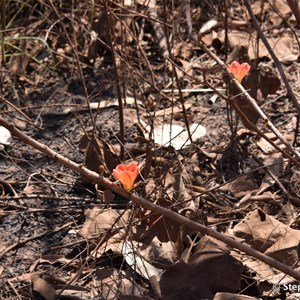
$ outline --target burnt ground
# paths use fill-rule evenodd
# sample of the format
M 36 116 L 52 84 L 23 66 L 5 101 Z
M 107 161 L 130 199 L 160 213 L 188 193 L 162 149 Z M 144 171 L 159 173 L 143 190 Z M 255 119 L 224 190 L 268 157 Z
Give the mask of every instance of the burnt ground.
M 24 69 L 15 71 L 16 62 L 12 59 L 4 68 L 2 88 L 1 118 L 7 120 L 28 135 L 62 155 L 97 172 L 102 165 L 104 176 L 113 181 L 112 170 L 119 162 L 138 161 L 143 176 L 138 177 L 134 193 L 188 216 L 187 210 L 192 212 L 192 219 L 227 234 L 246 218 L 256 220 L 250 213 L 258 211 L 286 226 L 298 242 L 300 193 L 298 169 L 290 160 L 264 142 L 258 133 L 245 127 L 230 105 L 209 87 L 208 83 L 225 95 L 230 89 L 221 69 L 215 68 L 215 61 L 183 32 L 173 37 L 173 55 L 166 55 L 167 45 L 157 41 L 157 31 L 165 31 L 164 27 L 156 27 L 145 7 L 140 4 L 134 7 L 136 13 L 120 22 L 131 32 L 138 30 L 144 52 L 139 50 L 135 39 L 119 42 L 120 32 L 116 29 L 113 47 L 118 55 L 117 60 L 103 44 L 95 46 L 90 40 L 84 41 L 75 34 L 77 29 L 86 34 L 78 16 L 58 24 L 62 27 L 49 33 L 56 65 L 53 69 L 48 53 L 44 48 L 35 49 L 30 42 L 26 45 L 33 55 L 22 55 Z M 217 292 L 228 292 L 266 299 L 298 299 L 293 290 L 280 293 L 264 286 L 276 284 L 276 271 L 264 265 L 264 271 L 273 272 L 264 278 L 260 270 L 246 263 L 242 254 L 229 256 L 243 264 L 241 273 L 230 263 L 225 273 L 234 280 L 223 285 L 216 279 L 221 263 L 203 274 L 211 284 L 193 282 L 194 275 L 189 270 L 177 263 L 178 270 L 173 274 L 176 263 L 184 261 L 197 267 L 200 262 L 195 254 L 206 249 L 196 233 L 171 225 L 125 199 L 87 181 L 78 174 L 14 137 L 0 152 L 0 299 L 124 299 L 212 299 Z M 232 54 L 240 38 L 247 34 L 247 59 L 253 70 L 260 70 L 262 85 L 248 83 L 257 75 L 249 74 L 243 84 L 258 92 L 254 95 L 261 108 L 294 149 L 299 149 L 297 126 L 298 115 L 271 58 L 261 48 L 258 56 L 254 57 L 251 41 L 256 39 L 252 25 L 241 24 L 236 28 L 233 21 L 245 22 L 246 8 L 239 2 L 230 9 L 229 46 L 224 43 L 220 7 L 211 0 L 208 11 L 206 6 L 192 4 L 194 31 L 201 32 L 206 45 L 224 61 Z M 292 21 L 292 13 L 286 8 L 285 14 L 279 17 L 271 7 L 267 7 L 261 21 L 263 30 L 270 41 L 284 41 L 275 52 L 278 57 L 296 98 L 300 96 L 299 73 L 299 30 Z M 186 147 L 160 145 L 148 136 L 147 124 L 160 131 L 161 124 L 175 124 L 185 127 L 185 116 L 189 123 L 202 124 L 207 133 Z M 141 243 L 136 255 L 162 270 L 171 269 L 162 279 L 154 282 L 137 269 L 124 249 L 124 240 Z M 279 246 L 268 255 L 281 252 L 278 260 L 290 266 L 297 267 L 297 242 L 286 247 Z M 123 99 L 125 158 L 121 157 L 117 77 L 120 84 L 120 94 Z M 174 18 L 186 32 L 185 19 L 179 7 L 168 7 L 168 22 Z M 75 53 L 70 49 L 64 28 L 75 27 L 73 33 L 78 43 Z M 50 18 L 42 24 L 34 24 L 34 32 L 57 18 L 51 7 L 42 12 Z M 277 140 L 262 121 L 258 120 L 256 126 L 272 140 Z M 110 215 L 112 211 L 119 216 L 131 212 L 126 226 Z M 100 217 L 95 224 L 86 223 L 95 209 Z M 209 19 L 217 20 L 213 28 L 202 29 Z M 129 227 L 126 235 L 116 236 L 113 229 L 121 231 Z M 157 18 L 163 20 L 162 5 L 158 4 Z M 59 7 L 59 13 L 71 16 L 68 8 Z M 100 2 L 96 12 L 102 17 L 104 6 Z M 182 94 L 178 92 L 175 69 L 181 85 Z M 264 253 L 268 250 L 257 247 L 246 239 L 253 248 Z M 263 232 L 264 225 L 260 225 L 264 242 L 270 242 Z M 110 8 L 117 18 L 120 12 L 115 8 Z M 291 262 L 281 258 L 286 256 L 296 258 Z M 275 177 L 270 181 L 267 175 L 269 170 Z M 153 237 L 160 239 L 159 249 Z M 187 249 L 194 253 L 187 259 Z M 121 25 L 115 19 L 114 29 Z M 215 244 L 214 249 L 227 247 Z M 178 229 L 181 239 L 173 233 Z M 276 236 L 270 245 L 282 237 Z M 178 279 L 176 274 L 184 274 L 188 274 Z M 187 111 L 182 110 L 181 98 Z M 252 1 L 254 10 L 258 1 Z M 147 233 L 136 236 L 140 230 Z M 118 75 L 114 71 L 114 58 Z M 290 39 L 284 40 L 287 31 Z M 199 284 L 203 293 L 196 289 Z

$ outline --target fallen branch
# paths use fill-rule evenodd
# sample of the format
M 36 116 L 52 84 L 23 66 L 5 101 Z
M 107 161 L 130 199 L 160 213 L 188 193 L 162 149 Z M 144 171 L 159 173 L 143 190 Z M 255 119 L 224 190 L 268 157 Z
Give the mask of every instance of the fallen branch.
M 217 239 L 225 243 L 229 246 L 239 250 L 249 255 L 258 259 L 280 271 L 300 281 L 300 273 L 295 270 L 264 254 L 255 250 L 247 245 L 239 242 L 211 228 L 205 226 L 189 219 L 167 208 L 162 207 L 151 202 L 139 196 L 128 193 L 123 189 L 102 176 L 88 169 L 81 164 L 78 164 L 69 159 L 68 159 L 54 151 L 47 146 L 35 140 L 16 128 L 16 127 L 0 117 L 0 124 L 8 129 L 11 133 L 22 141 L 43 153 L 51 158 L 56 160 L 68 168 L 80 173 L 83 177 L 91 182 L 97 183 L 128 200 L 143 207 L 181 224 L 189 228 L 200 232 L 204 235 L 208 235 Z

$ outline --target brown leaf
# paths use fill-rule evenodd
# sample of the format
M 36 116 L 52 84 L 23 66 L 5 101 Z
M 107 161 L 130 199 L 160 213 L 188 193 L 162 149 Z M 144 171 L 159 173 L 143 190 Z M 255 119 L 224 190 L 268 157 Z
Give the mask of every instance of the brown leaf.
M 255 183 L 253 179 L 249 178 L 249 176 L 245 175 L 243 175 L 233 180 L 219 188 L 220 190 L 227 191 L 231 193 L 236 197 L 239 198 L 244 196 L 250 193 L 257 188 Z
M 32 287 L 33 291 L 37 292 L 38 293 L 43 296 L 46 300 L 55 300 L 56 296 L 56 292 L 52 286 L 43 279 L 37 274 L 33 274 L 31 277 Z
M 18 46 L 21 50 L 22 51 L 20 55 L 12 55 L 10 61 L 10 74 L 12 75 L 19 74 L 17 75 L 25 74 L 28 65 L 32 59 L 32 57 L 36 56 L 37 53 L 41 46 L 39 43 L 35 45 L 32 45 L 29 40 L 20 40 L 20 45 Z M 27 48 L 31 48 L 28 52 Z
M 85 210 L 86 219 L 87 218 L 80 231 L 80 234 L 86 238 L 90 238 L 99 235 L 107 230 L 119 228 L 120 229 L 124 227 L 127 222 L 130 215 L 130 211 L 106 209 L 102 209 L 97 207 L 93 207 L 95 208 Z
M 186 263 L 182 261 L 173 265 L 166 270 L 161 277 L 160 284 L 162 295 L 165 299 L 179 300 L 192 299 L 212 298 L 216 292 L 224 291 L 225 292 L 237 292 L 240 285 L 241 275 L 243 268 L 242 264 L 232 257 L 223 247 L 223 245 L 208 237 L 201 238 L 202 244 L 198 248 L 195 254 L 192 255 L 190 261 Z
M 213 300 L 257 300 L 257 298 L 251 297 L 246 295 L 238 294 L 229 293 L 223 292 L 219 292 L 221 293 L 217 293 L 214 297 Z
M 272 216 L 267 215 L 262 210 L 258 209 L 251 212 L 239 223 L 234 227 L 233 232 L 236 237 L 242 238 L 255 249 L 264 253 L 288 265 L 292 265 L 298 261 L 297 251 L 297 247 L 300 240 L 300 231 L 293 229 L 277 220 Z
M 101 146 L 99 140 L 94 136 L 92 136 L 88 138 L 87 149 L 85 155 L 85 166 L 89 169 L 95 172 L 99 173 L 99 165 L 104 164 L 103 157 L 101 150 Z
M 102 164 L 110 173 L 120 162 L 119 156 L 116 153 L 111 145 L 103 140 L 93 135 L 89 136 L 88 137 L 85 133 L 82 137 L 80 141 L 80 149 L 85 152 L 85 164 L 87 168 L 98 173 L 99 173 L 99 168 Z
M 280 87 L 281 83 L 277 75 L 270 71 L 267 71 L 261 70 L 260 75 L 260 83 L 259 87 L 262 93 L 263 98 L 267 98 L 269 94 L 275 94 Z
M 95 282 L 97 287 L 101 292 L 101 297 L 108 300 L 123 299 L 134 299 L 132 300 L 143 299 L 149 300 L 152 299 L 144 295 L 145 289 L 135 282 L 132 277 L 130 272 L 128 271 L 119 270 L 111 268 L 105 269 L 101 269 L 97 268 L 96 271 L 96 275 Z
M 126 227 L 131 217 L 131 210 L 105 209 L 101 209 L 97 207 L 92 208 L 94 209 L 87 209 L 85 212 L 86 218 L 87 218 L 81 229 L 79 233 L 86 239 L 92 238 L 97 241 L 106 234 L 106 238 L 102 240 L 101 247 L 98 247 L 96 252 L 93 253 L 93 255 L 98 257 L 102 255 L 106 251 L 109 249 L 117 253 L 121 253 L 123 243 L 126 237 Z
M 99 143 L 98 144 L 100 143 L 104 158 L 104 161 L 107 168 L 111 173 L 115 167 L 119 164 L 121 163 L 119 156 L 116 153 L 112 146 L 108 143 L 101 139 L 99 139 Z

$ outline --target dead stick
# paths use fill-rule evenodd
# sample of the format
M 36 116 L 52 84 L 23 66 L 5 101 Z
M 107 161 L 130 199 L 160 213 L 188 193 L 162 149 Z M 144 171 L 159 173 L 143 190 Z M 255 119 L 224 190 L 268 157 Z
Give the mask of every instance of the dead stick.
M 107 179 L 88 169 L 81 164 L 78 164 L 69 159 L 68 159 L 54 151 L 47 146 L 33 139 L 2 118 L 0 118 L 0 124 L 6 128 L 15 136 L 25 143 L 29 145 L 50 157 L 58 161 L 68 168 L 73 170 L 81 174 L 85 178 L 91 182 L 97 183 L 117 194 L 143 207 L 181 224 L 189 228 L 200 232 L 205 235 L 205 234 L 215 238 L 225 243 L 229 246 L 239 250 L 249 255 L 258 259 L 284 273 L 300 281 L 300 273 L 290 267 L 285 265 L 274 259 L 256 250 L 245 244 L 239 242 L 211 228 L 205 226 L 189 219 L 167 208 L 162 207 L 151 202 L 139 196 L 128 193 L 122 188 L 116 185 Z
M 41 233 L 29 237 L 19 241 L 11 245 L 6 247 L 0 254 L 0 259 L 5 256 L 8 252 L 28 242 L 33 240 L 38 239 L 48 234 L 62 230 L 74 224 L 74 222 L 73 221 L 59 227 L 54 229 L 55 230 L 47 230 Z

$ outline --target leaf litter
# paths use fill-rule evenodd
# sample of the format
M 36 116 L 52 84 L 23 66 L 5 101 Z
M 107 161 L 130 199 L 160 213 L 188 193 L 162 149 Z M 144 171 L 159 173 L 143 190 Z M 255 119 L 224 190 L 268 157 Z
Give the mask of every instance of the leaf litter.
M 112 180 L 112 170 L 119 164 L 137 160 L 142 170 L 136 181 L 134 192 L 189 219 L 209 226 L 295 269 L 299 268 L 299 170 L 285 159 L 276 147 L 239 122 L 237 131 L 232 127 L 234 114 L 216 92 L 229 86 L 229 94 L 236 95 L 235 87 L 225 78 L 212 60 L 187 38 L 188 32 L 182 31 L 174 46 L 174 61 L 181 86 L 175 85 L 174 66 L 166 62 L 171 58 L 162 21 L 163 9 L 160 3 L 139 1 L 139 6 L 121 7 L 135 16 L 122 15 L 119 3 L 106 8 L 114 15 L 114 40 L 110 41 L 102 25 L 106 17 L 105 7 L 100 3 L 96 11 L 99 16 L 93 22 L 86 16 L 64 24 L 67 33 L 73 27 L 87 39 L 78 40 L 83 78 L 76 78 L 70 70 L 70 65 L 76 69 L 70 46 L 54 21 L 48 35 L 54 51 L 57 68 L 65 77 L 55 77 L 42 57 L 50 57 L 40 45 L 13 41 L 24 52 L 18 57 L 11 55 L 10 67 L 14 76 L 14 90 L 4 81 L 4 95 L 23 109 L 35 122 L 35 127 L 18 120 L 20 113 L 5 103 L 2 111 L 12 122 L 46 145 Z M 295 282 L 293 278 L 258 260 L 218 241 L 132 203 L 94 183 L 89 182 L 16 140 L 11 140 L 10 133 L 0 127 L 1 162 L 0 193 L 1 251 L 0 282 L 3 287 L 0 294 L 3 299 L 31 299 L 35 297 L 86 299 L 249 299 L 279 297 L 281 292 L 273 286 Z M 242 60 L 251 63 L 251 71 L 243 81 L 245 87 L 272 119 L 292 144 L 296 116 L 292 106 L 285 98 L 285 92 L 268 52 L 255 35 L 249 32 L 249 18 L 240 2 L 232 6 L 227 42 L 223 26 L 215 16 L 216 12 L 204 3 L 190 3 L 194 29 L 199 31 L 203 42 L 223 57 L 228 45 L 231 55 L 227 60 Z M 269 35 L 268 40 L 287 73 L 296 93 L 300 92 L 297 84 L 299 51 L 295 37 L 283 27 L 294 22 L 289 6 L 283 0 L 263 7 L 262 25 Z M 118 93 L 111 64 L 110 42 L 124 59 L 115 63 L 123 68 L 119 75 L 127 85 L 124 90 L 125 158 L 121 159 Z M 268 130 L 253 110 L 246 105 L 241 94 L 235 97 L 235 106 L 264 131 Z M 187 21 L 179 4 L 168 18 L 174 15 L 182 30 Z M 203 93 L 197 91 L 207 79 L 219 89 Z M 132 51 L 136 40 L 134 29 L 139 31 L 139 44 L 144 50 Z M 94 35 L 86 35 L 81 22 L 90 26 Z M 85 88 L 91 96 L 92 103 L 83 103 Z M 253 9 L 260 12 L 261 2 L 253 1 Z M 276 145 L 275 136 L 266 131 L 267 138 Z M 289 291 L 284 297 L 294 300 L 293 291 Z M 43 27 L 50 20 L 46 20 L 35 25 Z M 179 100 L 184 99 L 185 114 Z M 193 133 L 191 143 L 187 128 Z M 83 79 L 87 82 L 85 87 L 79 82 Z M 92 123 L 90 110 L 96 121 Z M 163 64 L 157 57 L 166 59 Z

